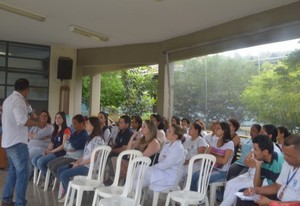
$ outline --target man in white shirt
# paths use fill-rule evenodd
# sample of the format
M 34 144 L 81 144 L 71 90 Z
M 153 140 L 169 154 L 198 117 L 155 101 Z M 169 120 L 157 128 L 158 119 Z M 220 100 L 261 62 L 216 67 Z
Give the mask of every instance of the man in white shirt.
M 8 173 L 5 184 L 3 188 L 2 199 L 2 206 L 22 206 L 27 204 L 25 199 L 29 176 L 29 153 L 27 145 L 28 143 L 28 127 L 32 126 L 45 127 L 45 123 L 32 120 L 28 118 L 28 104 L 26 99 L 29 93 L 29 81 L 26 79 L 18 79 L 15 83 L 15 91 L 8 97 L 6 99 L 3 104 L 2 123 L 3 132 L 2 137 L 2 146 L 6 151 L 8 157 L 9 165 Z M 16 191 L 16 204 L 12 202 L 15 187 Z
M 285 161 L 282 167 L 281 173 L 274 184 L 266 186 L 250 188 L 244 192 L 244 195 L 260 194 L 260 197 L 256 204 L 253 203 L 250 205 L 267 205 L 285 202 L 291 202 L 296 203 L 300 205 L 300 169 L 299 171 L 300 165 L 300 134 L 293 134 L 286 138 L 284 142 L 283 149 L 284 157 Z M 272 200 L 265 196 L 276 195 L 277 195 L 277 200 Z M 245 205 L 249 205 L 251 204 L 245 204 L 238 199 L 237 206 Z

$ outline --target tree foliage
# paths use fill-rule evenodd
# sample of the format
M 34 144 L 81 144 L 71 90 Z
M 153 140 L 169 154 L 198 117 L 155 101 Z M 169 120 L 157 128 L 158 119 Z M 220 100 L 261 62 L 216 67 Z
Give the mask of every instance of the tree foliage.
M 300 87 L 300 50 L 296 50 L 290 54 L 285 60 L 274 65 L 265 62 L 262 66 L 262 71 L 260 76 L 256 75 L 251 80 L 251 85 L 246 88 L 242 94 L 241 97 L 242 102 L 246 105 L 248 110 L 255 114 L 257 121 L 284 125 L 290 129 L 295 129 L 300 123 L 300 95 L 299 91 Z
M 107 110 L 118 109 L 122 104 L 125 100 L 125 91 L 123 83 L 121 78 L 122 72 L 119 71 L 115 72 L 105 73 L 101 75 L 101 85 L 100 100 L 100 104 L 103 110 L 104 108 Z
M 182 117 L 186 117 L 192 120 L 196 118 L 201 118 L 209 122 L 215 119 L 220 120 L 226 120 L 231 117 L 234 117 L 241 121 L 245 119 L 248 116 L 240 99 L 240 95 L 249 83 L 247 80 L 250 74 L 251 76 L 258 73 L 253 61 L 246 61 L 240 57 L 231 58 L 231 57 L 220 55 L 214 55 L 210 56 L 194 58 L 187 61 L 176 62 L 174 76 L 174 109 L 173 114 Z
M 157 79 L 153 77 L 154 72 L 151 67 L 141 67 L 127 70 L 122 72 L 122 81 L 124 88 L 125 95 L 125 99 L 121 106 L 122 111 L 126 114 L 131 115 L 137 114 L 142 115 L 147 112 L 152 111 L 153 105 L 157 102 L 155 95 L 153 95 L 157 93 Z

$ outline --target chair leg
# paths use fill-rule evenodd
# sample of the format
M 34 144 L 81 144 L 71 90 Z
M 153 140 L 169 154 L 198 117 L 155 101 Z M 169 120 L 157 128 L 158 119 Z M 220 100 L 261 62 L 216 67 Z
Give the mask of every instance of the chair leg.
M 69 205 L 73 206 L 73 201 L 74 203 L 76 189 L 72 188 L 71 187 L 72 191 L 71 190 L 70 204 Z M 78 195 L 78 194 L 77 193 L 77 195 Z
M 157 192 L 153 191 L 153 197 L 152 206 L 157 206 L 158 205 L 159 193 L 160 192 Z
M 142 190 L 142 196 L 141 205 L 144 205 L 146 200 L 147 200 L 148 190 L 149 189 L 145 188 L 143 189 Z
M 67 192 L 65 196 L 65 199 L 64 206 L 67 206 L 68 205 L 68 201 L 71 201 L 70 194 L 70 193 L 74 191 L 70 191 L 73 189 L 70 187 L 70 183 L 68 186 Z
M 44 191 L 47 191 L 48 189 L 49 182 L 51 173 L 49 169 L 47 169 L 46 178 L 45 177 L 44 187 Z
M 215 206 L 216 194 L 216 190 L 217 188 L 215 184 L 210 184 L 210 193 L 209 197 L 210 195 L 209 200 L 210 206 Z
M 56 184 L 57 182 L 57 178 L 55 178 L 53 184 L 52 191 L 56 190 L 55 189 Z
M 36 167 L 34 167 L 33 180 L 33 184 L 36 184 L 37 180 L 38 172 L 38 168 Z
M 170 193 L 168 193 L 165 204 L 165 206 L 169 206 L 170 198 Z
M 59 183 L 59 188 L 58 195 L 58 199 L 61 199 L 62 197 L 63 188 L 62 183 Z
M 81 206 L 82 198 L 83 194 L 83 190 L 80 189 L 78 190 L 77 191 L 76 206 Z
M 36 185 L 38 185 L 41 177 L 41 171 L 40 169 L 39 173 L 36 183 Z
M 98 204 L 98 196 L 97 189 L 94 193 L 94 196 L 92 206 L 97 206 Z

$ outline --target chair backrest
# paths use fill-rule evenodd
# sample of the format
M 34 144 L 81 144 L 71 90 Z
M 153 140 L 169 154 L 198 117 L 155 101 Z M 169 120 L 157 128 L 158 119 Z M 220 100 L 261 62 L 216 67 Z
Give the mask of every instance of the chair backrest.
M 168 189 L 173 190 L 180 189 L 180 187 L 178 186 L 181 179 L 182 179 L 182 176 L 183 172 L 182 174 L 183 169 L 182 169 L 184 165 L 185 159 L 188 152 L 185 148 L 181 161 L 180 160 L 178 171 L 177 169 L 176 179 L 173 186 L 171 186 L 173 187 Z
M 206 148 L 204 152 L 205 153 L 207 154 L 210 147 L 210 146 L 207 142 L 206 144 Z
M 89 166 L 89 171 L 87 177 L 87 178 L 92 179 L 94 178 L 92 177 L 97 177 L 97 180 L 100 180 L 98 181 L 103 182 L 104 172 L 108 156 L 111 150 L 111 147 L 104 145 L 103 145 L 96 147 L 93 151 L 91 157 L 90 165 Z
M 190 189 L 193 172 L 193 165 L 195 161 L 201 161 L 199 173 L 199 177 L 198 188 L 197 190 L 200 194 L 205 195 L 206 195 L 207 189 L 209 182 L 210 176 L 216 160 L 215 156 L 214 156 L 210 154 L 199 154 L 195 155 L 190 159 L 188 167 L 188 173 L 186 185 L 184 189 L 184 190 L 189 191 Z
M 125 150 L 119 154 L 117 159 L 116 168 L 114 180 L 112 186 L 118 186 L 120 177 L 121 164 L 123 157 L 127 159 L 129 164 L 134 158 L 143 156 L 142 152 L 138 150 Z
M 140 156 L 142 157 L 137 157 L 131 161 L 130 161 L 127 172 L 126 179 L 122 196 L 127 197 L 131 192 L 134 186 L 135 192 L 134 197 L 135 201 L 135 205 L 139 205 L 141 197 L 142 191 L 143 181 L 145 172 L 150 165 L 151 164 L 151 160 L 150 158 L 145 156 Z

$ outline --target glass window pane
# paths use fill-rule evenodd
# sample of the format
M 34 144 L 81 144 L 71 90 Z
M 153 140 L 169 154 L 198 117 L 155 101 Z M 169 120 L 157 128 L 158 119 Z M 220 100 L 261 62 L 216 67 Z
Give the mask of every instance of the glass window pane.
M 48 101 L 43 101 L 29 100 L 29 104 L 30 104 L 34 112 L 38 113 L 37 114 L 42 110 L 46 109 L 47 111 L 48 105 Z
M 293 131 L 297 131 L 300 126 L 300 120 L 298 117 L 300 114 L 300 99 L 299 92 L 300 84 L 299 80 L 300 72 L 297 65 L 300 63 L 300 48 L 299 39 L 284 42 L 280 42 L 252 47 L 194 58 L 173 62 L 169 65 L 171 82 L 172 114 L 181 118 L 188 118 L 192 121 L 199 118 L 209 125 L 212 120 L 226 121 L 230 118 L 236 118 L 242 125 L 239 132 L 242 135 L 249 135 L 250 127 L 252 123 L 282 125 Z
M 0 99 L 4 99 L 5 97 L 5 87 L 4 86 L 0 86 Z
M 48 100 L 48 89 L 46 88 L 36 88 L 30 87 L 30 90 L 28 99 L 31 100 Z
M 0 71 L 0 84 L 5 84 L 5 72 Z
M 0 42 L 0 55 L 6 55 L 6 43 L 4 42 Z
M 29 102 L 31 100 L 42 100 L 47 101 L 48 99 L 48 89 L 46 88 L 36 88 L 30 87 L 30 90 L 28 98 Z M 8 86 L 7 89 L 7 96 L 8 96 L 14 91 L 14 87 L 10 86 Z
M 12 58 L 8 58 L 8 64 L 9 70 L 13 70 L 15 71 L 17 69 L 25 71 L 27 70 L 34 71 L 43 72 L 47 72 L 48 70 L 48 61 L 37 60 L 27 59 Z
M 50 54 L 50 50 L 49 47 L 42 46 L 30 45 L 14 43 L 10 43 L 9 46 L 9 52 L 10 56 L 17 57 L 38 58 L 36 59 L 48 59 Z
M 0 67 L 6 67 L 5 66 L 5 57 L 0 56 Z M 1 69 L 2 68 L 0 68 L 0 69 Z
M 25 78 L 30 82 L 30 86 L 48 87 L 48 75 L 31 74 L 17 73 L 8 73 L 7 82 L 7 84 L 14 85 L 15 81 L 20 78 Z

